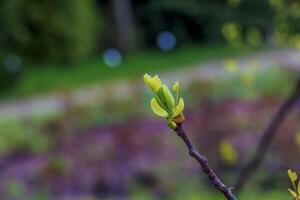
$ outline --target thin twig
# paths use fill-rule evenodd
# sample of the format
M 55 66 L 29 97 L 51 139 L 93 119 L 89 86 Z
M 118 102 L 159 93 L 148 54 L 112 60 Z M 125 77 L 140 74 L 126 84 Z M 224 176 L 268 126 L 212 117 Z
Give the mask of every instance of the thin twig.
M 237 193 L 241 192 L 245 185 L 250 179 L 255 172 L 259 167 L 263 160 L 268 149 L 280 126 L 283 122 L 288 114 L 299 99 L 300 95 L 300 77 L 295 84 L 294 90 L 293 90 L 291 94 L 282 104 L 262 134 L 262 136 L 256 148 L 256 150 L 251 160 L 245 166 L 241 171 L 239 174 L 234 187 Z
M 227 200 L 237 200 L 237 198 L 232 194 L 231 190 L 224 185 L 220 179 L 208 165 L 208 162 L 206 158 L 197 151 L 191 143 L 190 140 L 187 135 L 183 129 L 181 124 L 177 124 L 175 131 L 179 137 L 183 140 L 187 147 L 189 151 L 189 155 L 193 157 L 197 160 L 200 165 L 203 172 L 207 175 L 211 182 L 215 187 L 218 190 L 223 193 Z

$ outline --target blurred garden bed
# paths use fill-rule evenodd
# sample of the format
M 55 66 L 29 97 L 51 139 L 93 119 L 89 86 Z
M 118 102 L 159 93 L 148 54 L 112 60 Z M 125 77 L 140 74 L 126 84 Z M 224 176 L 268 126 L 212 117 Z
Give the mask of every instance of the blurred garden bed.
M 188 199 L 202 198 L 213 199 L 218 198 L 207 184 L 197 165 L 188 157 L 184 147 L 174 134 L 166 127 L 165 123 L 148 115 L 149 111 L 148 99 L 142 98 L 140 93 L 123 102 L 107 101 L 100 105 L 96 104 L 81 106 L 73 103 L 71 98 L 66 103 L 65 108 L 61 113 L 40 117 L 8 118 L 1 122 L 0 148 L 0 195 L 6 199 L 23 199 L 25 195 L 29 199 L 111 199 L 123 198 L 136 199 Z M 230 186 L 236 176 L 236 172 L 252 153 L 262 131 L 284 98 L 289 92 L 293 83 L 292 75 L 280 70 L 270 70 L 252 76 L 245 79 L 241 76 L 228 79 L 212 81 L 195 81 L 184 90 L 184 94 L 187 106 L 185 114 L 187 119 L 186 127 L 191 136 L 194 143 L 208 157 L 213 167 L 225 180 Z M 256 187 L 252 187 L 243 194 L 242 199 L 249 200 L 256 197 L 262 199 L 284 199 L 288 194 L 281 192 L 286 189 L 287 181 L 284 171 L 288 168 L 300 168 L 298 152 L 300 147 L 299 123 L 300 103 L 280 129 L 264 164 L 255 180 Z

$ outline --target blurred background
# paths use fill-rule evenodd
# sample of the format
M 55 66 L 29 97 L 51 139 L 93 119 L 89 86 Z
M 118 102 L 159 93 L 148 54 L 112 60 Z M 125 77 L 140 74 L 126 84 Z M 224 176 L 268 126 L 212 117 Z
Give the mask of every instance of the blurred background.
M 185 126 L 193 142 L 207 157 L 212 167 L 230 187 L 234 184 L 238 172 L 251 156 L 262 132 L 279 106 L 290 93 L 300 70 L 300 2 L 295 0 L 101 0 L 2 0 L 0 4 L 0 193 L 2 200 L 86 200 L 107 199 L 166 200 L 223 199 L 202 174 L 196 162 L 188 156 L 185 146 L 167 126 L 164 121 L 151 113 L 149 102 L 151 95 L 142 82 L 143 73 L 158 74 L 171 86 L 175 80 L 181 81 L 182 89 L 181 93 L 186 103 L 185 115 L 187 119 Z M 241 195 L 241 199 L 281 200 L 289 198 L 287 190 L 289 183 L 285 172 L 289 168 L 300 171 L 300 103 L 298 103 L 280 129 L 261 167 Z

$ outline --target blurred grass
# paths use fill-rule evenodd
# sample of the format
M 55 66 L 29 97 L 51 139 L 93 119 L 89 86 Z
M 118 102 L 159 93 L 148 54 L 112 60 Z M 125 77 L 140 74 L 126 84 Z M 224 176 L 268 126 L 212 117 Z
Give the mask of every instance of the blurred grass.
M 201 199 L 206 200 L 220 200 L 225 199 L 222 193 L 218 192 L 218 191 L 211 187 L 205 186 L 204 184 L 193 181 L 177 182 L 176 188 L 171 189 L 168 194 L 166 199 L 179 200 L 197 200 Z M 290 199 L 288 191 L 283 188 L 275 188 L 271 190 L 265 190 L 251 187 L 244 190 L 238 199 L 247 200 L 259 199 L 260 200 L 277 200 Z M 151 190 L 141 187 L 137 187 L 132 191 L 130 199 L 154 200 L 158 198 Z
M 241 55 L 251 50 L 246 48 L 242 49 L 238 49 L 225 45 L 214 45 L 207 46 L 187 45 L 170 52 L 166 52 L 155 50 L 146 50 L 134 52 L 125 56 L 121 65 L 115 68 L 110 68 L 105 65 L 102 60 L 101 53 L 98 57 L 86 62 L 81 63 L 74 66 L 58 65 L 54 65 L 47 64 L 39 66 L 27 64 L 24 68 L 24 72 L 14 87 L 6 91 L 1 97 L 9 98 L 16 97 L 22 97 L 40 93 L 69 90 L 74 88 L 92 84 L 100 84 L 105 81 L 114 80 L 122 78 L 134 78 L 141 75 L 146 72 L 153 72 L 171 70 L 184 67 L 190 67 L 196 64 L 210 60 Z

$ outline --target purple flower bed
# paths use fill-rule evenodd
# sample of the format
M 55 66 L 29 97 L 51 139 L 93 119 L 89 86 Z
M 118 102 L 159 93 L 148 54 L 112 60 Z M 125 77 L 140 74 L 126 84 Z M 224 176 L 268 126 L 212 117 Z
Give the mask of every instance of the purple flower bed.
M 53 134 L 51 148 L 41 153 L 16 152 L 3 155 L 0 160 L 0 195 L 6 199 L 32 199 L 33 196 L 42 191 L 49 195 L 49 199 L 64 199 L 87 196 L 93 196 L 101 198 L 108 196 L 117 196 L 126 197 L 130 191 L 132 185 L 136 183 L 145 185 L 158 195 L 162 194 L 162 186 L 168 181 L 176 180 L 175 173 L 179 176 L 189 176 L 199 171 L 198 167 L 187 155 L 184 147 L 174 134 L 166 126 L 164 122 L 156 118 L 140 115 L 133 115 L 136 117 L 128 118 L 116 123 L 93 125 L 95 126 L 79 129 L 73 129 L 69 131 L 53 128 L 53 124 L 45 126 L 45 134 Z M 232 169 L 238 169 L 249 158 L 259 138 L 260 134 L 281 101 L 277 99 L 263 98 L 253 102 L 246 102 L 238 100 L 226 100 L 219 102 L 209 100 L 201 101 L 194 107 L 187 108 L 185 113 L 187 120 L 185 126 L 192 139 L 193 143 L 207 156 L 215 169 L 220 173 L 230 173 Z M 284 171 L 288 168 L 299 168 L 299 147 L 295 142 L 295 134 L 299 129 L 300 103 L 280 129 L 264 164 L 263 169 L 273 173 Z M 238 153 L 238 159 L 234 165 L 228 166 L 223 162 L 219 153 L 219 144 L 225 140 L 232 144 Z M 69 119 L 71 124 L 76 122 Z

